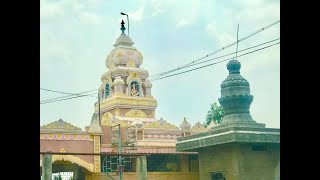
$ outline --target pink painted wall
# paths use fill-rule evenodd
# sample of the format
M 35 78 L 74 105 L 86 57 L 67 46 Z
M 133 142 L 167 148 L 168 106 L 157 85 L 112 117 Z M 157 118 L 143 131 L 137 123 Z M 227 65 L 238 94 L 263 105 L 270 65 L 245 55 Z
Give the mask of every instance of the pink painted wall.
M 40 140 L 40 152 L 45 152 L 49 151 L 54 152 L 61 152 L 59 151 L 63 148 L 66 152 L 71 153 L 93 153 L 93 141 L 67 140 Z M 93 156 L 81 155 L 75 155 L 75 156 L 80 158 L 85 161 L 89 163 L 93 163 Z
M 101 142 L 102 140 L 101 144 L 111 144 L 111 138 L 112 134 L 111 131 L 111 127 L 109 126 L 102 126 L 103 136 L 101 138 Z

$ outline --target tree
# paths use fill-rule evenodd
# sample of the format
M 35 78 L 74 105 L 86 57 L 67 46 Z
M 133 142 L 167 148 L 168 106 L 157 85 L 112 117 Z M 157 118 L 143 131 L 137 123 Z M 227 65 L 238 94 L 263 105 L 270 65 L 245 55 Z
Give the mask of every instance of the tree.
M 212 120 L 215 124 L 217 124 L 221 123 L 224 113 L 224 111 L 222 107 L 223 106 L 218 105 L 215 101 L 215 103 L 211 104 L 211 107 L 209 111 L 208 112 L 205 123 L 204 124 L 205 128 L 206 127 L 211 123 Z

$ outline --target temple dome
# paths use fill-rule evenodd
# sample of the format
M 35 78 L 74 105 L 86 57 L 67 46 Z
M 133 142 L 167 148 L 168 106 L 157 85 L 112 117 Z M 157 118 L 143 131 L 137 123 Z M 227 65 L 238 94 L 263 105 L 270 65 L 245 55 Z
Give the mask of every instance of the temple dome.
M 246 79 L 241 76 L 240 71 L 241 65 L 239 61 L 235 60 L 231 60 L 227 65 L 227 69 L 229 70 L 229 74 L 226 79 L 222 82 L 221 87 L 221 96 L 224 97 L 229 96 L 250 95 L 250 87 L 249 83 Z
M 191 128 L 191 124 L 187 122 L 187 121 L 185 117 L 183 121 L 180 125 L 181 130 L 187 130 Z
M 122 33 L 115 43 L 114 46 L 115 47 L 107 57 L 106 62 L 106 64 L 107 68 L 112 69 L 116 66 L 136 67 L 139 68 L 143 61 L 143 56 L 135 47 L 131 46 L 135 43 L 124 33 Z

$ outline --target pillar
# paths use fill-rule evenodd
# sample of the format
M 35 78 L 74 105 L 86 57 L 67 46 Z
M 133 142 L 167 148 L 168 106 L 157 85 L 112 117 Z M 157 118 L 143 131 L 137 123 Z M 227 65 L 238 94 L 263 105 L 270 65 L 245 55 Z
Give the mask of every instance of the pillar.
M 42 164 L 42 174 L 43 180 L 52 180 L 52 154 L 45 154 L 43 155 Z
M 146 156 L 139 156 L 135 159 L 137 160 L 136 163 L 137 170 L 138 176 L 138 180 L 147 180 L 147 163 Z
M 73 172 L 73 178 L 74 180 L 78 180 L 79 177 L 78 172 L 79 171 L 77 167 Z
M 181 155 L 180 158 L 181 156 L 180 161 L 181 159 L 180 163 L 181 161 L 181 172 L 189 172 L 189 162 L 188 155 Z

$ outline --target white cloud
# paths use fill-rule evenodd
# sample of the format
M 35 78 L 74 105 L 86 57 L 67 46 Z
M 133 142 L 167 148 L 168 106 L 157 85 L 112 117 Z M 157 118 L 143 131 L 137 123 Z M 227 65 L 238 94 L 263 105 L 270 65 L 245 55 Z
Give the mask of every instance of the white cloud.
M 77 23 L 96 24 L 101 23 L 101 18 L 98 14 L 94 12 L 95 7 L 96 7 L 103 2 L 99 0 L 89 1 L 83 1 L 69 0 L 65 1 L 63 0 L 53 1 L 43 0 L 41 1 L 40 2 L 40 19 L 44 22 L 49 22 L 55 20 L 64 21 L 72 19 L 73 23 Z
M 176 28 L 180 28 L 184 27 L 188 25 L 191 25 L 192 23 L 192 22 L 185 19 L 181 19 L 177 22 L 176 27 Z
M 142 6 L 135 11 L 128 13 L 129 15 L 130 13 L 130 20 L 137 22 L 142 21 L 144 18 L 144 5 Z
M 164 3 L 162 3 L 166 1 L 156 0 L 152 0 L 151 3 L 152 3 L 153 11 L 152 15 L 150 16 L 156 16 L 163 13 L 164 11 L 165 13 L 165 10 Z
M 232 43 L 236 41 L 236 38 L 234 34 L 233 36 L 229 33 L 228 33 L 224 30 L 220 28 L 220 32 L 218 29 L 216 25 L 212 24 L 208 24 L 206 28 L 206 30 L 210 37 L 216 41 L 219 47 L 217 48 L 221 48 Z
M 62 88 L 66 88 L 77 85 L 78 78 L 84 76 L 89 77 L 80 80 L 84 90 L 92 88 L 95 81 L 99 82 L 100 74 L 95 77 L 95 71 L 105 71 L 99 67 L 104 66 L 104 53 L 109 53 L 115 40 L 120 32 L 118 18 L 127 18 L 119 15 L 118 9 L 122 7 L 121 2 L 117 5 L 111 5 L 102 0 L 88 1 L 63 0 L 57 1 L 41 1 L 41 65 L 40 65 L 43 81 L 47 81 L 46 77 L 61 78 L 66 69 L 71 74 L 78 75 L 71 81 L 65 81 L 68 86 Z M 169 36 L 183 28 L 189 33 L 198 32 L 194 36 L 197 43 L 202 43 L 209 47 L 207 51 L 212 51 L 236 41 L 236 25 L 240 22 L 240 35 L 242 36 L 278 19 L 279 15 L 278 4 L 261 1 L 235 1 L 235 3 L 208 0 L 199 2 L 198 1 L 142 0 L 129 4 L 126 11 L 129 15 L 130 21 L 136 22 L 134 26 L 142 26 L 140 22 L 153 19 L 147 23 L 161 22 L 170 31 L 159 31 L 160 28 L 153 30 L 157 33 L 168 33 Z M 216 101 L 219 95 L 219 86 L 228 73 L 223 62 L 222 64 L 187 74 L 153 82 L 154 86 L 152 92 L 159 103 L 156 113 L 158 119 L 162 116 L 172 123 L 179 125 L 185 115 L 192 125 L 198 121 L 202 122 L 211 102 Z M 194 44 L 191 51 L 185 51 L 180 54 L 172 51 L 166 53 L 147 50 L 141 47 L 145 60 L 144 65 L 150 62 L 148 66 L 142 66 L 152 74 L 169 70 L 186 63 L 185 59 L 190 60 L 200 57 L 206 53 L 204 49 Z M 279 65 L 279 48 L 276 47 L 246 56 L 240 59 L 243 64 L 242 72 L 246 78 L 255 73 L 259 67 L 277 69 Z M 248 47 L 268 40 L 278 34 L 279 30 L 271 28 L 266 31 L 239 45 L 240 49 Z M 90 108 L 85 112 L 79 113 L 75 116 L 66 112 L 62 113 L 64 119 L 75 119 L 79 117 L 78 121 L 74 120 L 74 125 L 85 125 L 92 109 L 92 103 L 84 102 Z M 258 104 L 254 104 L 253 115 L 258 114 L 257 121 L 262 122 L 269 118 L 273 122 L 278 115 L 263 116 L 265 112 L 256 110 L 268 106 L 257 99 Z M 159 44 L 160 49 L 164 48 L 168 40 L 157 37 L 153 37 Z M 136 38 L 138 50 L 144 42 L 142 38 L 149 36 L 146 32 L 142 37 Z M 42 110 L 44 119 L 54 119 L 50 111 Z M 252 94 L 255 95 L 268 96 L 260 89 Z M 185 46 L 176 42 L 176 52 Z M 62 66 L 61 74 L 55 73 L 57 67 Z M 194 92 L 201 92 L 202 96 L 194 98 Z M 96 8 L 110 6 L 110 11 Z M 190 87 L 186 80 L 198 84 Z M 186 105 L 186 98 L 193 103 Z M 56 106 L 56 113 L 62 115 Z M 181 38 L 181 33 L 173 37 Z M 270 114 L 278 113 L 271 109 Z M 181 87 L 186 89 L 181 93 Z M 74 65 L 65 67 L 69 63 Z M 55 84 L 59 88 L 59 81 Z M 229 49 L 235 50 L 234 46 Z M 171 89 L 168 94 L 168 87 Z M 278 108 L 277 103 L 274 109 Z M 145 47 L 150 47 L 148 43 Z M 228 52 L 223 50 L 223 54 Z M 89 63 L 91 68 L 87 68 Z

